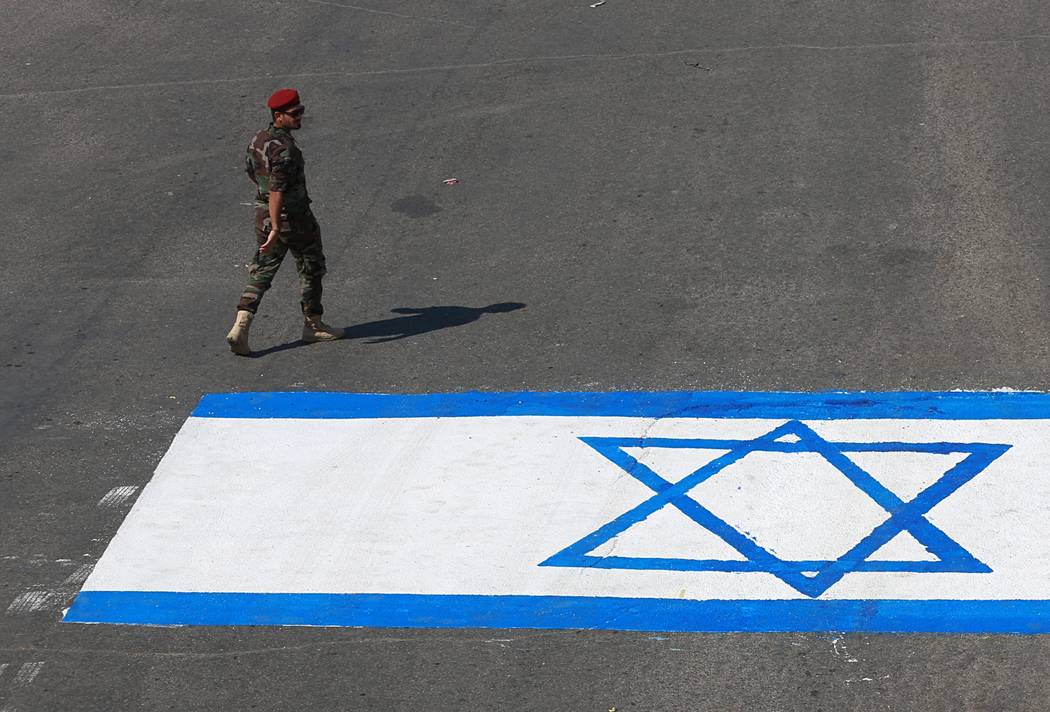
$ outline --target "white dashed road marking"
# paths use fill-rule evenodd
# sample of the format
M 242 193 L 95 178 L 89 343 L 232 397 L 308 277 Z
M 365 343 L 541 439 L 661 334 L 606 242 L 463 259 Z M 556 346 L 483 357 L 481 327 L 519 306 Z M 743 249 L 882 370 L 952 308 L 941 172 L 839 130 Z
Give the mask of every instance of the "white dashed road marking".
M 101 508 L 116 508 L 122 505 L 130 499 L 139 490 L 138 486 L 132 485 L 127 485 L 113 488 L 99 501 L 97 506 Z
M 65 604 L 65 602 L 75 594 L 91 574 L 95 564 L 91 563 L 81 565 L 58 586 L 51 590 L 35 590 L 23 592 L 17 596 L 7 609 L 7 614 L 23 614 L 49 610 L 56 610 Z

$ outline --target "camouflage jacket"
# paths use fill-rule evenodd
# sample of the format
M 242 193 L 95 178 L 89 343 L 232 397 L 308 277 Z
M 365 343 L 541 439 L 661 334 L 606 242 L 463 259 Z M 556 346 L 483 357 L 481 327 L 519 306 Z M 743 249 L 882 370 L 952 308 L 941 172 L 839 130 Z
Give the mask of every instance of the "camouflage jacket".
M 289 131 L 271 125 L 255 135 L 249 144 L 246 155 L 245 170 L 250 180 L 256 187 L 256 207 L 263 207 L 267 205 L 270 191 L 284 192 L 283 207 L 288 214 L 301 214 L 309 209 L 310 200 L 308 196 L 305 177 L 305 162 L 302 154 Z

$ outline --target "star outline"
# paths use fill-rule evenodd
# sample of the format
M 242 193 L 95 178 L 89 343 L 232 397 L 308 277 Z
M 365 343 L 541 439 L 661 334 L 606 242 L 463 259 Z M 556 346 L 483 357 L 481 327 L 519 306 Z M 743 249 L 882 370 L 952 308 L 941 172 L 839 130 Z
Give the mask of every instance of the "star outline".
M 611 437 L 585 436 L 578 439 L 654 491 L 652 496 L 539 564 L 545 566 L 621 569 L 770 573 L 804 595 L 815 599 L 848 574 L 857 572 L 988 573 L 992 570 L 924 517 L 930 510 L 975 477 L 1012 446 L 993 443 L 923 442 L 835 442 L 826 440 L 799 420 L 790 420 L 753 439 Z M 760 545 L 687 495 L 692 489 L 753 452 L 814 452 L 822 457 L 890 515 L 849 550 L 834 560 L 785 560 Z M 721 539 L 743 556 L 746 560 L 695 559 L 652 557 L 596 556 L 589 553 L 669 504 Z M 845 455 L 849 452 L 918 452 L 934 454 L 968 453 L 966 457 L 906 502 Z M 629 447 L 665 447 L 727 450 L 673 484 L 623 450 Z M 938 561 L 866 561 L 878 549 L 905 530 L 936 557 Z M 781 441 L 787 434 L 797 437 L 796 441 Z

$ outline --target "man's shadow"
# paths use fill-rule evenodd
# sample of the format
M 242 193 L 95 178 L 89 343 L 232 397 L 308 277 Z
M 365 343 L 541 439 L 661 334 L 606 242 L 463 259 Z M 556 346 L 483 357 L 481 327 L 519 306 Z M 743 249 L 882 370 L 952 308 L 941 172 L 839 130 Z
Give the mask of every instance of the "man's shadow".
M 465 325 L 480 319 L 484 313 L 504 313 L 524 308 L 526 304 L 515 302 L 504 302 L 478 308 L 452 305 L 411 308 L 406 307 L 391 309 L 392 313 L 407 315 L 360 324 L 346 328 L 345 339 L 369 339 L 366 343 L 370 344 L 383 343 L 410 337 L 442 329 Z
M 378 344 L 406 338 L 442 329 L 465 325 L 478 320 L 484 314 L 505 313 L 525 308 L 526 304 L 515 302 L 504 302 L 482 307 L 470 307 L 450 305 L 413 308 L 404 307 L 392 309 L 392 313 L 405 315 L 397 317 L 358 324 L 346 327 L 344 339 L 368 339 L 365 344 Z M 307 345 L 303 341 L 297 340 L 250 353 L 252 357 L 262 357 L 273 353 Z

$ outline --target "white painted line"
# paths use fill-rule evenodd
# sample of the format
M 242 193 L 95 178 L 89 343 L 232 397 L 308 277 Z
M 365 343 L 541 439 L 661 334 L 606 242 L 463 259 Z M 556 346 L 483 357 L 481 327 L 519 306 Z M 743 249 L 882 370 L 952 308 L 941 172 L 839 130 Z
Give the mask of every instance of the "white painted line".
M 22 614 L 56 609 L 75 594 L 90 575 L 96 564 L 88 563 L 78 567 L 58 586 L 54 589 L 49 591 L 28 591 L 17 596 L 7 609 L 7 614 Z
M 16 675 L 14 682 L 16 687 L 25 687 L 31 684 L 37 678 L 46 663 L 40 660 L 39 662 L 28 662 L 23 664 Z
M 35 662 L 28 662 L 21 665 L 12 682 L 12 689 L 17 690 L 25 688 L 32 684 L 36 679 L 42 670 L 45 664 L 42 660 Z M 13 702 L 9 702 L 0 707 L 0 712 L 17 712 L 18 708 Z M 0 664 L 0 677 L 8 666 L 8 664 Z
M 95 566 L 94 562 L 80 565 L 70 576 L 64 580 L 61 590 L 66 590 L 70 588 L 74 589 L 78 588 L 87 580 Z
M 5 671 L 9 665 L 8 663 L 0 663 L 0 678 L 1 680 Z
M 7 609 L 7 614 L 20 614 L 48 610 L 52 605 L 53 593 L 46 591 L 27 591 L 17 596 Z
M 97 506 L 101 508 L 116 508 L 122 505 L 138 491 L 138 486 L 132 485 L 114 487 L 98 502 Z

